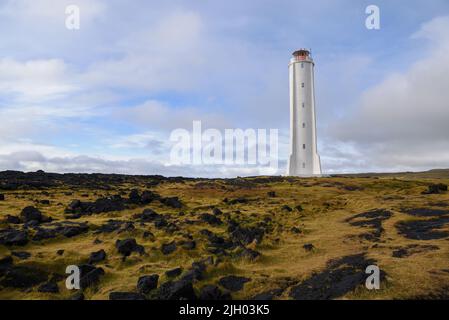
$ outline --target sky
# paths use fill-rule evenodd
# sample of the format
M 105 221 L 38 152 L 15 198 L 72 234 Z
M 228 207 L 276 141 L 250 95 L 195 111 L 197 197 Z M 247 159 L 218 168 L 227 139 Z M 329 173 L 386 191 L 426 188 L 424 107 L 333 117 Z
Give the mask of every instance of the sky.
M 318 147 L 324 173 L 416 171 L 449 167 L 449 2 L 445 0 L 378 1 L 322 0 L 309 1 L 259 0 L 236 1 L 190 0 L 176 1 L 118 0 L 0 0 L 0 170 L 63 172 L 90 172 L 206 177 L 233 177 L 259 174 L 258 167 L 246 165 L 175 165 L 169 162 L 173 144 L 169 138 L 172 131 L 179 128 L 192 130 L 192 121 L 200 120 L 204 129 L 248 128 L 279 129 L 279 175 L 285 172 L 289 138 L 288 62 L 293 51 L 302 47 L 311 48 L 315 64 L 315 77 Z M 67 30 L 65 9 L 69 4 L 80 7 L 80 30 Z M 368 30 L 365 25 L 367 5 L 377 5 L 380 10 L 380 30 Z

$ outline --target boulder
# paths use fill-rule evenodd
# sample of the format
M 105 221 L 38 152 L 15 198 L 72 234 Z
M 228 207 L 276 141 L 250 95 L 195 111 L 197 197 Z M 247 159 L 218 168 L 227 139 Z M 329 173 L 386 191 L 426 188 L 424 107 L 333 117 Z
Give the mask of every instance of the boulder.
M 13 224 L 21 224 L 22 222 L 20 218 L 16 216 L 8 215 L 7 214 L 5 221 L 6 223 Z
M 221 278 L 219 281 L 219 285 L 226 289 L 231 291 L 234 292 L 242 290 L 245 283 L 249 282 L 251 279 L 245 277 L 241 277 L 232 275 L 228 276 L 226 276 Z
M 106 258 L 106 253 L 102 248 L 101 250 L 94 252 L 91 253 L 90 256 L 88 264 L 94 264 L 105 260 Z
M 143 246 L 137 244 L 136 240 L 134 239 L 127 239 L 123 240 L 117 240 L 116 243 L 116 247 L 119 253 L 121 253 L 124 257 L 128 257 L 131 253 L 136 252 L 142 255 L 145 253 Z
M 166 282 L 160 286 L 158 293 L 158 298 L 161 300 L 196 300 L 196 296 L 191 282 L 184 280 L 180 280 L 178 281 L 170 281 Z
M 182 204 L 179 199 L 178 197 L 167 197 L 169 198 L 164 198 L 160 199 L 160 202 L 167 206 L 174 208 L 178 208 L 176 209 L 182 208 Z
M 56 282 L 52 281 L 39 285 L 38 292 L 45 293 L 59 293 L 59 288 Z
M 179 268 L 176 268 L 166 271 L 165 274 L 168 278 L 173 278 L 178 276 L 181 275 L 183 269 L 181 267 L 177 267 Z
M 216 226 L 221 225 L 222 223 L 222 221 L 214 215 L 206 213 L 200 215 L 200 220 L 211 225 Z
M 240 253 L 238 255 L 239 257 L 253 261 L 257 259 L 261 254 L 259 252 L 252 249 L 246 248 L 244 247 Z
M 432 184 L 428 186 L 428 190 L 427 190 L 421 193 L 423 194 L 439 194 L 448 190 L 448 186 L 444 184 L 440 183 L 441 184 Z
M 177 247 L 176 248 L 176 244 L 173 240 L 173 242 L 166 244 L 162 244 L 161 249 L 162 253 L 165 255 L 167 255 L 175 251 Z
M 159 275 L 155 274 L 147 276 L 143 276 L 138 279 L 137 286 L 138 291 L 142 294 L 147 294 L 151 291 L 157 288 L 159 277 Z
M 0 283 L 3 287 L 7 287 L 25 289 L 32 287 L 44 282 L 48 280 L 48 274 L 45 272 L 38 269 L 32 267 L 22 266 L 14 266 L 7 270 L 4 276 L 1 280 Z
M 304 244 L 303 246 L 304 250 L 308 251 L 309 252 L 313 250 L 315 248 L 313 244 Z
M 43 218 L 42 213 L 36 208 L 32 206 L 27 206 L 29 207 L 26 207 L 22 210 L 20 215 L 23 221 L 26 223 L 33 221 L 41 222 Z
M 199 294 L 199 300 L 231 300 L 231 296 L 229 292 L 223 293 L 222 290 L 218 287 L 214 285 L 205 285 L 207 286 L 202 287 Z
M 25 260 L 31 257 L 31 254 L 28 252 L 23 251 L 17 252 L 19 251 L 15 251 L 11 252 L 11 255 L 16 257 L 22 260 Z
M 80 281 L 80 285 L 81 289 L 85 289 L 92 286 L 93 286 L 99 283 L 101 277 L 105 274 L 104 270 L 101 268 L 96 268 L 95 266 L 89 265 L 81 265 L 80 267 L 79 265 L 81 276 Z
M 28 235 L 26 231 L 22 231 L 14 229 L 2 229 L 4 230 L 0 230 L 0 243 L 1 245 L 10 246 L 23 246 L 27 244 L 28 242 Z

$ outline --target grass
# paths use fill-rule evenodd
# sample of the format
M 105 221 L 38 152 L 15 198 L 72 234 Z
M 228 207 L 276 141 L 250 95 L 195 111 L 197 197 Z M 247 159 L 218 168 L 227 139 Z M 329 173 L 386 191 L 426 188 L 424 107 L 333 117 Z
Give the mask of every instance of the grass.
M 289 299 L 289 291 L 292 286 L 325 269 L 329 260 L 363 252 L 370 258 L 375 259 L 378 265 L 387 275 L 387 281 L 381 283 L 381 290 L 370 291 L 361 286 L 339 297 L 343 299 L 406 299 L 440 293 L 449 286 L 449 255 L 449 242 L 447 238 L 423 241 L 408 239 L 398 233 L 395 224 L 400 221 L 415 219 L 402 212 L 401 208 L 430 207 L 436 203 L 449 203 L 449 194 L 422 195 L 428 183 L 449 183 L 449 174 L 438 171 L 430 174 L 366 175 L 340 176 L 324 178 L 292 179 L 283 182 L 251 183 L 252 178 L 241 179 L 244 183 L 233 185 L 224 180 L 190 181 L 183 183 L 162 183 L 150 189 L 164 196 L 178 196 L 184 204 L 183 210 L 173 209 L 156 202 L 144 207 L 84 217 L 79 220 L 89 222 L 90 232 L 70 239 L 61 238 L 31 243 L 24 247 L 8 248 L 0 245 L 0 258 L 10 255 L 10 251 L 28 251 L 32 257 L 26 260 L 14 259 L 16 265 L 31 265 L 53 273 L 64 275 L 66 265 L 86 263 L 90 253 L 102 249 L 107 252 L 107 260 L 99 264 L 106 272 L 98 286 L 87 290 L 84 295 L 89 299 L 107 299 L 110 291 L 135 291 L 137 279 L 143 275 L 156 273 L 160 275 L 160 282 L 166 282 L 164 272 L 177 267 L 188 269 L 191 263 L 212 255 L 206 251 L 206 239 L 198 233 L 204 227 L 219 235 L 227 237 L 226 225 L 212 227 L 206 224 L 186 224 L 187 219 L 194 220 L 202 213 L 212 211 L 211 207 L 217 207 L 234 219 L 249 225 L 254 225 L 267 217 L 271 218 L 272 231 L 266 235 L 261 243 L 249 246 L 261 253 L 261 258 L 251 262 L 231 255 L 219 257 L 220 263 L 214 267 L 209 267 L 204 280 L 195 283 L 196 290 L 207 284 L 216 284 L 221 277 L 227 275 L 238 275 L 252 278 L 241 291 L 232 294 L 234 299 L 247 299 L 259 293 L 278 288 L 286 288 L 279 299 Z M 23 207 L 34 205 L 43 213 L 57 220 L 64 220 L 64 209 L 73 199 L 90 200 L 122 191 L 128 193 L 131 189 L 148 190 L 147 184 L 143 180 L 141 184 L 126 184 L 114 185 L 110 191 L 62 187 L 44 190 L 49 194 L 43 194 L 42 190 L 4 191 L 6 201 L 0 201 L 0 219 L 7 214 L 18 215 Z M 151 223 L 144 226 L 135 223 L 136 230 L 130 232 L 94 235 L 93 230 L 110 219 L 130 220 L 134 214 L 142 212 L 143 208 L 150 208 L 161 214 L 168 215 L 182 229 L 172 234 L 156 229 Z M 384 231 L 379 242 L 368 241 L 357 237 L 370 229 L 348 225 L 344 220 L 352 216 L 373 209 L 387 209 L 393 213 L 392 217 L 383 222 Z M 65 299 L 74 293 L 65 289 L 64 281 L 59 281 L 60 294 L 45 294 L 37 292 L 36 287 L 26 291 L 0 287 L 0 299 Z M 124 262 L 115 249 L 115 240 L 135 237 L 137 242 L 145 247 L 147 255 L 141 256 L 134 254 Z M 191 234 L 197 242 L 197 248 L 193 250 L 178 249 L 170 255 L 163 255 L 160 250 L 161 244 L 183 239 L 185 233 Z M 438 250 L 418 253 L 402 258 L 392 258 L 392 251 L 411 244 L 430 244 L 438 246 Z M 248 203 L 228 205 L 223 202 L 223 198 L 234 199 L 241 197 L 252 199 Z M 281 211 L 283 204 L 293 207 L 301 204 L 303 211 Z M 156 236 L 154 241 L 143 237 L 143 231 L 150 231 Z M 311 242 L 315 248 L 312 252 L 305 251 L 302 246 Z M 50 199 L 51 205 L 40 205 L 33 200 Z M 276 191 L 276 198 L 267 197 L 267 191 Z M 291 232 L 292 227 L 298 227 L 302 232 L 298 234 Z M 62 256 L 57 255 L 57 250 L 65 250 Z M 99 244 L 92 243 L 97 238 L 103 242 Z M 348 191 L 347 186 L 356 187 Z M 0 227 L 5 228 L 4 222 Z

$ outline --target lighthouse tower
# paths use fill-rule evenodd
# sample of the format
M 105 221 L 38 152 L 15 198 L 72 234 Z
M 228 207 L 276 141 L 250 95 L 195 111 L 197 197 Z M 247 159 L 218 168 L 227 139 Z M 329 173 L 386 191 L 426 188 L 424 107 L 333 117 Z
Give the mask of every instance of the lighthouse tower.
M 316 117 L 315 110 L 314 81 L 314 63 L 309 50 L 305 49 L 301 49 L 294 52 L 289 65 L 290 101 L 290 154 L 287 171 L 287 176 L 310 176 L 321 175 L 321 169 L 320 158 L 317 152 Z

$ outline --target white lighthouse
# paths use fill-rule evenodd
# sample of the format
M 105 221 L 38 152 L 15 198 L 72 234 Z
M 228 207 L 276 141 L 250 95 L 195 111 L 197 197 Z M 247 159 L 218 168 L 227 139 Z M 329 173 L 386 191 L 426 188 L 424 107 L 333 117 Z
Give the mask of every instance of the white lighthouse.
M 321 175 L 321 169 L 320 158 L 317 151 L 316 116 L 315 111 L 314 80 L 314 63 L 309 50 L 305 49 L 301 49 L 294 52 L 289 65 L 290 101 L 290 154 L 287 171 L 287 176 L 310 176 Z

